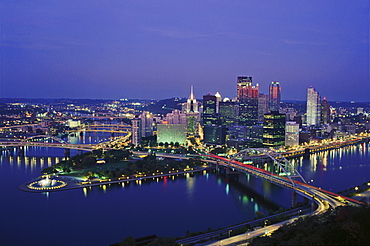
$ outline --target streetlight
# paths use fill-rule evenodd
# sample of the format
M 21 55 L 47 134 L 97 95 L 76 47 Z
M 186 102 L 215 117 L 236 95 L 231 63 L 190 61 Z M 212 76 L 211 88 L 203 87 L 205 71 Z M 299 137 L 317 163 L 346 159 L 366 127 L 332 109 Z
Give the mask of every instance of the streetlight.
M 229 237 L 230 238 L 232 230 L 230 230 L 228 231 Z

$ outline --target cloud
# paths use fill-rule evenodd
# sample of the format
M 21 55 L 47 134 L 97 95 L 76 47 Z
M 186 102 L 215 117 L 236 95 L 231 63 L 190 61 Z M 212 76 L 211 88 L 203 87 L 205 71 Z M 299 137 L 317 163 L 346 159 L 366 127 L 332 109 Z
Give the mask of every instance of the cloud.
M 275 54 L 266 52 L 255 52 L 258 54 L 270 56 L 275 56 Z
M 283 39 L 282 42 L 289 45 L 304 45 L 317 46 L 321 46 L 326 45 L 326 43 L 320 42 L 301 41 L 294 40 L 288 39 Z
M 146 28 L 147 31 L 161 35 L 167 37 L 181 39 L 188 39 L 201 38 L 208 37 L 211 35 L 197 32 L 191 32 L 175 30 L 162 29 L 156 28 Z
M 68 38 L 48 37 L 23 36 L 16 36 L 10 35 L 12 36 L 4 36 L 0 45 L 2 47 L 19 48 L 28 49 L 32 49 L 51 50 L 60 49 L 71 46 L 84 46 L 84 43 L 77 40 L 72 39 Z

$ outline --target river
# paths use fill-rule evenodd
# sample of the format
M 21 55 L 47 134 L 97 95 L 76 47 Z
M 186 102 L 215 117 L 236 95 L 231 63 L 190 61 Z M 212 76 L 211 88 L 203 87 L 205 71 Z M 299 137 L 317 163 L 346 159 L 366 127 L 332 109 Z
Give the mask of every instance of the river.
M 4 152 L 0 158 L 0 209 L 1 213 L 0 228 L 0 245 L 106 245 L 117 242 L 128 236 L 139 237 L 154 234 L 161 236 L 183 236 L 188 231 L 205 231 L 210 227 L 214 229 L 253 219 L 257 210 L 266 214 L 281 207 L 287 208 L 290 204 L 290 191 L 250 177 L 248 183 L 250 187 L 246 188 L 213 172 L 209 172 L 151 180 L 143 180 L 140 184 L 135 182 L 67 191 L 43 193 L 31 193 L 20 191 L 17 186 L 38 176 L 43 168 L 59 162 L 64 154 L 64 149 L 32 147 L 26 147 L 25 157 L 12 156 Z M 369 181 L 370 165 L 368 144 L 362 144 L 341 149 L 324 152 L 313 155 L 308 159 L 299 158 L 294 161 L 302 175 L 313 184 L 332 191 L 337 191 Z M 70 142 L 90 143 L 103 140 L 110 135 L 93 133 L 69 138 Z M 71 151 L 72 156 L 78 151 Z

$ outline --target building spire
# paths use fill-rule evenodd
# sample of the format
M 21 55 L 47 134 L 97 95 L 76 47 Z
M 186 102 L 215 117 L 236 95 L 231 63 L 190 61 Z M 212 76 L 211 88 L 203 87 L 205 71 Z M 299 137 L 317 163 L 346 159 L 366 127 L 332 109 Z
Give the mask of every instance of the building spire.
M 193 85 L 191 85 L 191 92 L 189 98 L 189 99 L 194 100 L 195 99 L 193 89 Z
M 194 95 L 193 85 L 192 87 L 191 85 L 191 92 L 186 104 L 186 110 L 187 114 L 189 112 L 198 112 L 198 104 Z

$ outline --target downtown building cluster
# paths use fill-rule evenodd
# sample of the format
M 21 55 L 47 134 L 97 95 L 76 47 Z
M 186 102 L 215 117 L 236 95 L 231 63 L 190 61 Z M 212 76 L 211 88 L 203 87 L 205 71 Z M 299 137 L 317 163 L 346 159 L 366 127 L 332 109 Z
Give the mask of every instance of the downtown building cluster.
M 281 86 L 279 82 L 274 81 L 270 83 L 268 96 L 259 92 L 259 84 L 253 84 L 252 77 L 248 76 L 238 76 L 236 98 L 224 98 L 218 93 L 204 95 L 201 103 L 196 100 L 192 86 L 190 95 L 180 110 L 175 110 L 163 116 L 154 115 L 148 112 L 144 112 L 132 120 L 132 143 L 136 146 L 140 145 L 143 139 L 154 136 L 159 144 L 169 143 L 187 146 L 201 144 L 215 146 L 225 146 L 240 149 L 251 147 L 280 148 L 286 146 L 293 147 L 303 143 L 328 138 L 339 138 L 346 135 L 356 133 L 356 128 L 352 124 L 334 120 L 339 115 L 335 108 L 331 107 L 326 99 L 321 100 L 318 92 L 312 87 L 308 88 L 305 112 L 299 112 L 291 107 L 281 107 Z

